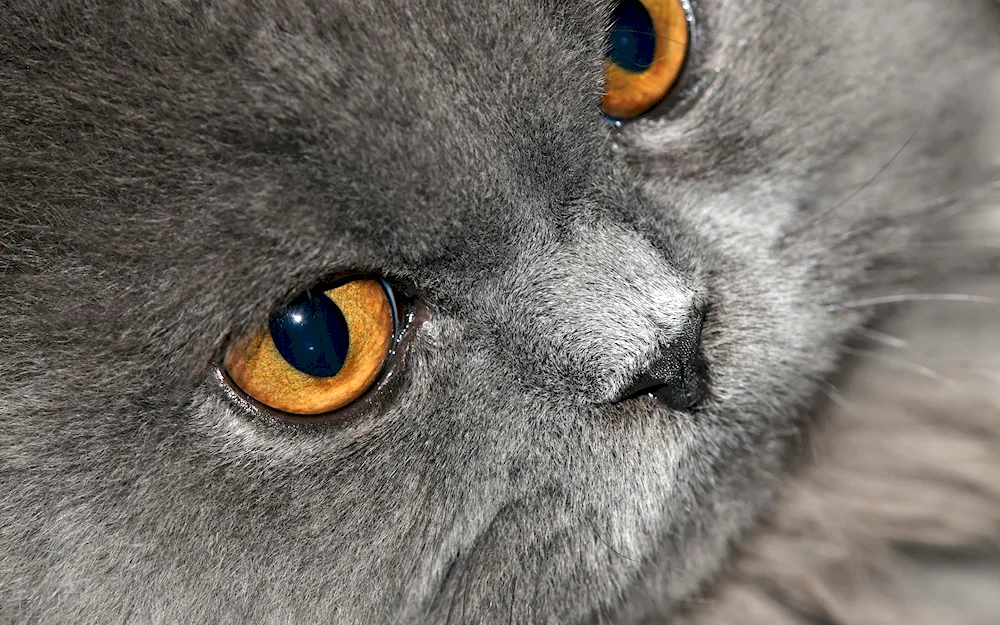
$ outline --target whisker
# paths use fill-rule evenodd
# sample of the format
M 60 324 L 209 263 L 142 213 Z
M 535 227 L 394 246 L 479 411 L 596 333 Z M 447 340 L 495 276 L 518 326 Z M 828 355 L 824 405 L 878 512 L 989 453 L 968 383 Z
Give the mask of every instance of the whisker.
M 963 362 L 962 365 L 990 381 L 995 383 L 1000 384 L 1000 372 L 991 369 L 975 363 L 967 362 Z
M 964 369 L 969 369 L 994 378 L 1000 382 L 1000 372 L 991 368 L 1000 364 L 991 362 L 982 362 L 966 358 L 959 360 L 948 359 L 942 360 L 939 354 L 934 353 L 924 350 L 910 350 L 911 344 L 904 339 L 869 328 L 862 327 L 854 330 L 857 334 L 890 348 L 896 349 L 907 350 L 910 355 L 921 358 L 936 359 L 941 365 L 950 366 L 958 366 Z
M 923 224 L 922 228 L 927 230 L 936 225 L 984 207 L 983 202 L 1000 191 L 1000 180 L 984 184 L 978 184 L 947 195 L 939 196 L 908 210 L 908 214 Z M 886 246 L 892 242 L 890 239 L 868 252 L 848 256 L 840 255 L 843 261 L 862 261 L 874 258 L 884 257 L 894 252 L 903 252 L 921 245 L 946 250 L 951 246 L 964 245 L 969 248 L 991 249 L 1000 246 L 1000 239 L 977 239 L 973 238 L 965 241 L 906 240 L 903 244 Z M 849 246 L 859 238 L 876 231 L 885 231 L 886 227 L 868 222 L 863 222 L 853 229 L 839 235 L 836 246 Z
M 840 201 L 826 209 L 816 213 L 806 220 L 794 231 L 790 234 L 797 234 L 807 227 L 819 223 L 856 198 L 875 183 L 896 161 L 922 130 L 923 125 L 920 125 L 894 154 L 891 158 L 878 169 L 875 174 Z
M 982 203 L 1000 192 L 1000 178 L 982 184 L 976 185 L 964 190 L 936 199 L 940 204 L 936 206 L 930 206 L 926 208 L 939 208 L 952 209 L 957 207 L 957 210 L 949 211 L 942 211 L 934 216 L 928 223 L 936 224 L 946 221 L 968 210 L 982 207 Z
M 782 2 L 773 2 L 773 5 L 784 10 L 790 14 L 802 20 L 826 37 L 827 41 L 834 41 L 835 39 L 831 34 L 826 31 L 811 19 L 807 18 L 804 14 Z
M 619 557 L 626 560 L 637 563 L 642 563 L 641 559 L 633 558 L 623 554 L 617 550 L 601 537 L 595 524 L 591 520 L 590 524 L 594 532 L 594 537 L 606 547 L 610 552 Z
M 921 228 L 928 232 L 933 226 L 988 207 L 989 200 L 1000 197 L 1000 172 L 998 177 L 976 183 L 948 194 L 935 197 L 908 207 L 902 207 L 906 215 L 921 224 Z M 946 250 L 952 242 L 940 241 L 906 241 L 906 245 L 892 245 L 892 241 L 888 240 L 889 247 L 883 244 L 878 246 L 869 253 L 842 257 L 844 261 L 864 260 L 881 257 L 893 252 L 901 252 L 921 244 Z M 862 221 L 853 228 L 839 235 L 836 246 L 850 246 L 860 237 L 890 232 L 886 226 L 876 218 Z M 810 217 L 788 231 L 783 237 L 796 237 L 818 222 L 820 217 L 828 215 L 831 211 L 825 211 L 820 215 Z M 970 247 L 976 246 L 987 251 L 1000 246 L 1000 240 L 986 239 L 972 239 L 966 244 Z M 784 258 L 794 246 L 788 246 L 779 253 Z
M 909 249 L 952 248 L 958 247 L 963 248 L 971 248 L 1000 249 L 1000 240 L 980 239 L 967 239 L 965 240 L 958 239 L 954 240 L 941 240 L 915 241 L 906 245 L 895 248 L 900 250 Z
M 855 330 L 856 333 L 874 341 L 893 348 L 900 349 L 908 348 L 909 344 L 906 340 L 870 328 L 860 327 Z
M 983 202 L 996 195 L 1000 190 L 1000 178 L 999 178 L 973 184 L 948 194 L 933 198 L 921 205 L 917 205 L 908 212 L 912 214 L 924 214 L 928 224 L 937 224 L 953 218 L 971 209 L 981 208 Z
M 963 260 L 990 259 L 994 258 L 993 250 L 1000 250 L 1000 242 L 967 240 L 966 241 L 955 241 L 917 241 L 903 245 L 891 246 L 884 246 L 877 249 L 857 254 L 840 256 L 840 262 L 849 263 L 874 259 L 885 259 L 897 254 L 911 254 L 918 251 L 927 258 L 949 258 L 960 252 Z M 970 257 L 965 255 L 972 250 L 977 250 L 981 253 Z
M 847 400 L 836 386 L 829 382 L 828 382 L 819 389 L 835 404 L 840 408 L 848 412 L 854 412 L 854 406 Z
M 979 303 L 991 305 L 1000 305 L 1000 298 L 980 295 L 949 293 L 911 293 L 909 294 L 893 294 L 856 300 L 847 302 L 830 304 L 827 307 L 830 312 L 836 312 L 842 310 L 911 302 L 952 302 Z
M 890 174 L 884 174 L 874 181 L 869 184 L 869 187 L 878 187 L 885 184 L 902 182 L 914 179 L 924 178 L 947 169 L 946 167 L 938 164 L 932 165 L 920 164 L 922 165 L 912 165 L 904 169 L 898 169 L 894 172 Z M 868 179 L 864 179 L 845 183 L 839 192 L 845 193 L 849 192 L 859 185 L 863 184 Z M 971 186 L 981 186 L 985 183 L 979 183 Z
M 870 350 L 854 348 L 845 348 L 844 351 L 851 354 L 862 356 L 882 361 L 899 369 L 927 377 L 943 384 L 952 385 L 953 381 L 941 375 L 936 371 L 925 366 L 910 360 L 896 356 L 893 356 Z

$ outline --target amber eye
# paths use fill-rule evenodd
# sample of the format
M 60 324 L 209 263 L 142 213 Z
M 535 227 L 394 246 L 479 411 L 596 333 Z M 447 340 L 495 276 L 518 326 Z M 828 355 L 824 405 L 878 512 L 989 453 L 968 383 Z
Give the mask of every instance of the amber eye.
M 329 290 L 304 294 L 271 314 L 267 326 L 234 344 L 225 355 L 224 366 L 233 382 L 249 396 L 270 408 L 297 415 L 318 415 L 339 409 L 359 398 L 375 383 L 387 361 L 396 333 L 395 303 L 390 287 L 379 281 L 364 279 L 351 281 Z
M 632 118 L 648 111 L 665 97 L 680 75 L 687 54 L 689 38 L 687 15 L 681 0 L 620 0 L 613 10 L 608 38 L 605 65 L 605 93 L 602 100 L 602 110 L 606 116 L 616 119 Z

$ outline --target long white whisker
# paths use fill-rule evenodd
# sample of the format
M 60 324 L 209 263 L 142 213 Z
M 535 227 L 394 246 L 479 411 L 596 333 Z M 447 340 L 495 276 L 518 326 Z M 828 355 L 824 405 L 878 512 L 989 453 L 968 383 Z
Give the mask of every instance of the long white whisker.
M 1000 305 L 1000 298 L 980 295 L 947 293 L 914 293 L 910 294 L 895 294 L 869 298 L 839 303 L 830 304 L 827 309 L 834 313 L 840 310 L 861 308 L 884 305 L 911 302 L 954 302 L 977 303 L 993 305 Z
M 941 375 L 936 371 L 918 363 L 896 356 L 892 356 L 869 350 L 853 348 L 845 348 L 845 352 L 882 361 L 899 369 L 907 371 L 924 376 L 944 384 L 950 385 L 955 383 L 953 381 Z
M 995 383 L 1000 384 L 1000 372 L 995 371 L 986 367 L 973 363 L 965 363 L 967 367 L 976 373 L 990 381 Z
M 843 396 L 843 395 L 837 387 L 831 383 L 827 382 L 824 387 L 820 389 L 832 402 L 845 411 L 854 412 L 854 406 L 847 400 Z
M 984 206 L 983 202 L 1000 194 L 1000 174 L 997 179 L 975 184 L 949 194 L 928 199 L 924 202 L 908 208 L 907 214 L 929 227 L 958 217 L 963 214 L 980 209 Z M 854 229 L 843 233 L 839 238 L 840 243 L 849 244 L 860 235 L 869 234 L 873 231 L 871 222 L 863 222 Z M 801 224 L 793 229 L 787 236 L 795 236 L 821 220 L 823 215 L 814 215 L 809 217 Z M 971 241 L 969 245 L 981 245 L 990 247 L 994 245 L 988 240 Z M 905 246 L 890 247 L 888 252 L 904 250 Z M 882 250 L 870 253 L 872 257 L 881 255 Z M 780 257 L 784 257 L 788 250 L 781 251 Z M 879 227 L 874 229 L 880 232 L 885 228 Z M 920 241 L 914 241 L 915 245 Z M 863 258 L 859 254 L 857 258 Z
M 936 257 L 950 258 L 959 253 L 964 254 L 972 251 L 976 254 L 971 260 L 979 258 L 986 259 L 993 259 L 996 253 L 994 250 L 1000 250 L 1000 242 L 971 240 L 969 241 L 933 241 L 915 242 L 904 245 L 882 247 L 868 252 L 849 255 L 840 257 L 842 262 L 854 262 L 875 259 L 889 258 L 897 254 L 914 254 L 918 251 L 928 257 L 932 254 Z
M 881 332 L 870 328 L 860 327 L 855 330 L 857 334 L 861 335 L 869 339 L 887 346 L 898 349 L 906 349 L 910 344 L 904 339 Z

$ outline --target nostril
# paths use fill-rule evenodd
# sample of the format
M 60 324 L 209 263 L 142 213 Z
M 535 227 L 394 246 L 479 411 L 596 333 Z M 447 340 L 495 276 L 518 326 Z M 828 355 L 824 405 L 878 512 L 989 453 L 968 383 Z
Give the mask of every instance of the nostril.
M 699 352 L 703 315 L 700 313 L 689 318 L 688 322 L 677 337 L 659 350 L 651 363 L 622 394 L 623 398 L 630 398 L 649 393 L 670 407 L 679 410 L 686 410 L 696 407 L 704 398 L 707 391 L 707 366 Z
M 696 407 L 705 397 L 707 390 L 707 368 L 703 359 L 696 355 L 681 365 L 677 374 L 667 379 L 666 383 L 658 387 L 649 389 L 645 391 L 672 408 L 679 410 L 686 410 Z

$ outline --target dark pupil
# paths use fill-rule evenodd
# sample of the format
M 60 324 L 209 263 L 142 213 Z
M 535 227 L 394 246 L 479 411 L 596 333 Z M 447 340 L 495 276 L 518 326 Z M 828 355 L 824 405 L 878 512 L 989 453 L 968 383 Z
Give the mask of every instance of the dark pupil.
M 651 66 L 654 58 L 656 39 L 655 29 L 651 16 L 640 0 L 621 0 L 612 13 L 612 28 L 609 35 L 607 56 L 615 64 L 628 71 L 643 72 Z
M 321 294 L 315 297 L 301 296 L 286 306 L 272 313 L 269 322 L 269 329 L 273 340 L 281 356 L 292 366 L 303 373 L 317 377 L 331 377 L 341 369 L 346 358 L 349 344 L 349 328 L 343 313 L 328 296 Z

